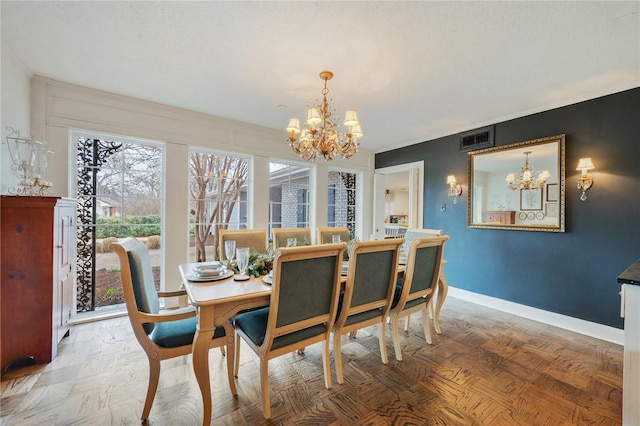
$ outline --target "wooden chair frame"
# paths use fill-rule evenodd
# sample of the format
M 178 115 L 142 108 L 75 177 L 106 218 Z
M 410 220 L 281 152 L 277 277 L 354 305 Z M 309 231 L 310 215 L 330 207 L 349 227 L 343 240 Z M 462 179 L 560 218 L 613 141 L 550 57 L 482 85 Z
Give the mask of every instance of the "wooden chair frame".
M 226 259 L 224 245 L 225 240 L 236 240 L 236 248 L 241 247 L 250 247 L 250 252 L 254 253 L 267 251 L 268 247 L 268 234 L 266 229 L 242 229 L 238 230 L 222 229 L 218 231 L 219 233 L 219 260 L 223 261 Z
M 429 326 L 429 319 L 428 308 L 434 294 L 434 290 L 438 283 L 442 269 L 443 252 L 445 242 L 449 239 L 448 235 L 447 236 L 433 237 L 417 238 L 413 240 L 409 252 L 402 290 L 399 300 L 396 306 L 391 309 L 389 314 L 391 321 L 393 342 L 397 361 L 402 361 L 402 356 L 398 333 L 398 320 L 413 313 L 422 312 L 423 327 L 426 341 L 431 345 L 432 341 Z M 421 290 L 417 291 L 411 292 L 414 279 L 414 274 L 416 267 L 416 257 L 418 250 L 430 247 L 437 247 L 437 253 L 435 261 L 434 270 L 431 281 L 428 286 Z M 421 298 L 425 301 L 409 308 L 405 308 L 407 302 L 416 300 Z
M 329 338 L 336 315 L 339 294 L 341 283 L 341 265 L 346 243 L 338 243 L 334 244 L 305 246 L 278 249 L 274 261 L 273 288 L 270 301 L 266 332 L 262 346 L 256 346 L 240 327 L 236 323 L 236 341 L 235 356 L 239 358 L 240 346 L 240 338 L 243 338 L 248 345 L 260 357 L 260 375 L 262 400 L 264 417 L 268 420 L 271 416 L 268 377 L 268 361 L 272 359 L 293 351 L 301 347 L 323 342 L 323 366 L 325 385 L 327 389 L 331 389 L 331 378 L 329 352 Z M 276 321 L 278 317 L 282 265 L 287 262 L 326 257 L 336 257 L 331 303 L 329 312 L 305 320 L 277 327 Z M 326 325 L 326 332 L 319 335 L 301 340 L 273 349 L 274 340 L 278 337 L 321 324 Z M 309 280 L 314 280 L 314 276 L 309 276 Z
M 124 297 L 128 315 L 135 337 L 146 354 L 149 362 L 149 382 L 143 410 L 140 420 L 144 421 L 148 418 L 158 385 L 161 366 L 161 361 L 168 359 L 190 354 L 192 350 L 192 344 L 168 348 L 159 346 L 151 340 L 144 329 L 143 324 L 176 321 L 196 316 L 196 311 L 192 310 L 187 312 L 173 313 L 169 311 L 164 311 L 158 314 L 150 314 L 138 310 L 133 285 L 130 263 L 128 253 L 139 244 L 145 244 L 132 237 L 128 237 L 111 245 L 111 249 L 116 253 L 120 262 L 120 271 Z M 233 374 L 234 347 L 232 335 L 212 339 L 210 348 L 227 346 L 227 369 L 229 382 L 232 394 L 237 394 Z M 182 296 L 187 294 L 185 290 L 165 292 L 157 291 L 158 298 Z
M 307 240 L 310 245 L 311 243 L 311 233 L 310 228 L 306 227 L 306 228 L 272 228 L 273 240 L 273 250 L 283 247 L 287 247 L 287 238 L 297 238 L 298 240 L 303 239 Z
M 403 239 L 388 239 L 375 241 L 357 242 L 352 246 L 349 258 L 349 264 L 342 302 L 342 307 L 333 326 L 334 355 L 337 380 L 341 385 L 344 381 L 341 348 L 342 335 L 354 333 L 361 328 L 379 324 L 379 340 L 381 357 L 383 364 L 388 364 L 388 359 L 386 345 L 386 326 L 385 321 L 390 310 L 397 280 L 398 260 L 400 251 L 400 247 L 403 243 Z M 386 296 L 377 299 L 373 298 L 367 302 L 356 306 L 352 306 L 354 291 L 356 285 L 371 289 L 369 281 L 363 281 L 355 279 L 359 275 L 358 262 L 360 256 L 371 253 L 392 251 L 389 265 L 377 264 L 374 268 L 360 273 L 376 273 L 381 280 L 387 280 L 387 286 Z M 369 317 L 359 322 L 347 324 L 347 320 L 352 316 L 377 309 L 381 312 L 374 317 Z M 389 272 L 388 277 L 383 273 Z M 369 264 L 364 266 L 369 268 Z
M 332 235 L 339 234 L 341 235 L 341 242 L 348 242 L 350 239 L 350 230 L 346 227 L 317 227 L 317 239 L 316 244 L 323 244 L 332 243 Z

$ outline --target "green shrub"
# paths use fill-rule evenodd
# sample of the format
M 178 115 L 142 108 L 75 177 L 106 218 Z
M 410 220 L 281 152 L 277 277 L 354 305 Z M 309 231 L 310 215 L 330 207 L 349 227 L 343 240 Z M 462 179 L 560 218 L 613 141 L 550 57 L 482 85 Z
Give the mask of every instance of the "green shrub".
M 120 217 L 98 217 L 96 223 L 96 237 L 100 239 L 110 237 L 124 238 L 128 236 L 143 237 L 158 235 L 161 233 L 160 225 L 161 219 L 159 215 L 149 215 L 147 216 L 128 216 L 124 218 Z
M 146 245 L 148 249 L 159 249 L 160 247 L 161 239 L 159 235 L 151 235 L 153 236 L 149 236 L 147 240 Z

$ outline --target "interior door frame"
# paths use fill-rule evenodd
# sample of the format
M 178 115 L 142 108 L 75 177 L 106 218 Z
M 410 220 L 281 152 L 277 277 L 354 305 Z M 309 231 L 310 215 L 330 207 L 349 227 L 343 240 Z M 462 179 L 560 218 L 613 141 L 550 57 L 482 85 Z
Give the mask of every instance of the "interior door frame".
M 408 171 L 409 175 L 408 189 L 409 193 L 409 227 L 423 228 L 424 194 L 424 161 L 418 161 L 409 163 L 377 169 L 374 172 L 374 193 L 373 228 L 370 232 L 375 239 L 384 239 L 385 198 L 384 200 L 385 182 L 385 175 Z

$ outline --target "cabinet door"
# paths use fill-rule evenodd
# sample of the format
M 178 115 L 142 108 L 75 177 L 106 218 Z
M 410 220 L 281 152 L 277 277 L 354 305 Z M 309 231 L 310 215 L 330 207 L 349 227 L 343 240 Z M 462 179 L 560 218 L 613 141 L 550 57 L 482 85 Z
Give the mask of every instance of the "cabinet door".
M 69 332 L 69 322 L 72 314 L 73 304 L 73 268 L 75 257 L 75 219 L 76 209 L 75 204 L 69 203 L 61 203 L 57 208 L 57 219 L 55 222 L 56 229 L 55 242 L 55 264 L 54 264 L 56 280 L 55 289 L 56 295 L 55 300 L 53 324 L 56 330 L 55 335 L 55 341 L 56 345 Z

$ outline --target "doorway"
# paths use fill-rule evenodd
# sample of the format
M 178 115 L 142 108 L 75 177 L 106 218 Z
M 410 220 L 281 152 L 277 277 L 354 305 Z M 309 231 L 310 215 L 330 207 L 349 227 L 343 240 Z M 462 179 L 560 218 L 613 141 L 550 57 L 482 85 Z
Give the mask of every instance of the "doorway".
M 371 236 L 377 239 L 385 238 L 385 225 L 391 224 L 411 228 L 421 228 L 423 224 L 423 191 L 424 161 L 419 161 L 375 170 L 374 179 L 374 228 Z

